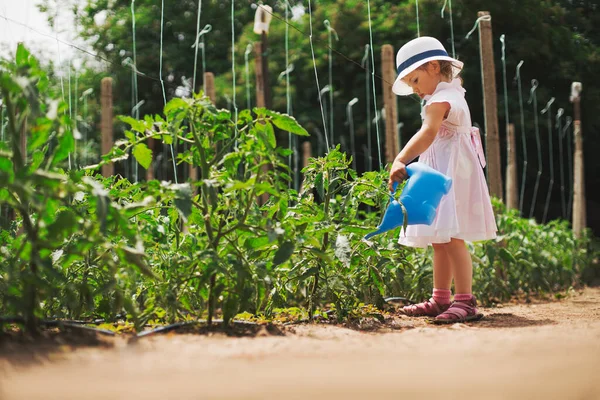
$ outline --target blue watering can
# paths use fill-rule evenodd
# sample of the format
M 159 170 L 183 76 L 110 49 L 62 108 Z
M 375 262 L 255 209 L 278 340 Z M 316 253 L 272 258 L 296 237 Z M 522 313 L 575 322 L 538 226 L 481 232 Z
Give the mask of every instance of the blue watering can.
M 397 182 L 394 183 L 393 190 L 390 195 L 391 201 L 377 230 L 366 235 L 364 239 L 366 240 L 378 234 L 380 234 L 404 225 L 404 215 L 402 211 L 402 204 L 406 210 L 407 218 L 407 225 L 413 225 L 420 224 L 431 225 L 435 218 L 437 208 L 443 196 L 449 192 L 453 181 L 450 178 L 428 166 L 419 162 L 415 162 L 406 167 L 407 173 L 409 178 L 400 196 L 399 201 L 394 199 L 394 195 L 397 187 Z

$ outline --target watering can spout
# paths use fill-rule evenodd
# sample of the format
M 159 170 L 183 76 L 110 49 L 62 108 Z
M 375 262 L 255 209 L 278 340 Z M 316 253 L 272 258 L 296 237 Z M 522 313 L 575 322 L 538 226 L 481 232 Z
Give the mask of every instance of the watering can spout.
M 404 188 L 399 200 L 394 199 L 397 183 L 395 183 L 391 195 L 392 199 L 386 211 L 380 224 L 375 231 L 366 235 L 363 239 L 367 240 L 374 236 L 397 228 L 404 225 L 404 218 L 407 218 L 407 225 L 423 224 L 427 225 L 431 225 L 435 219 L 437 209 L 442 197 L 449 192 L 452 184 L 452 180 L 443 174 L 422 163 L 416 162 L 406 167 L 409 178 Z M 406 216 L 403 211 L 403 205 L 406 212 Z
M 367 240 L 374 236 L 394 229 L 398 227 L 403 225 L 404 221 L 404 214 L 402 210 L 402 206 L 398 200 L 392 200 L 385 213 L 381 223 L 377 228 L 376 231 L 370 233 L 365 236 L 364 239 Z

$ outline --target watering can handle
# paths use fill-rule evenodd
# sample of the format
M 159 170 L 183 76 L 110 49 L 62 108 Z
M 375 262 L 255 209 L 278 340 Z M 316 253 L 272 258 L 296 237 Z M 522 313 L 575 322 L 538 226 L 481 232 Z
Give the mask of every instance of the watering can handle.
M 399 182 L 395 181 L 393 183 L 392 190 L 390 193 L 391 196 L 394 196 L 397 190 L 397 189 Z M 407 172 L 408 178 L 407 176 L 406 180 L 410 179 L 411 172 L 412 171 L 407 168 Z

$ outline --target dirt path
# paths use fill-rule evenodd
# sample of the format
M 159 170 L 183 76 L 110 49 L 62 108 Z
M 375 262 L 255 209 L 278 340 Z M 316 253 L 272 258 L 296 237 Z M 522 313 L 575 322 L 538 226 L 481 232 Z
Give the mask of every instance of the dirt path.
M 118 338 L 111 349 L 88 348 L 51 355 L 35 362 L 22 363 L 0 359 L 0 400 L 69 399 L 385 399 L 577 399 L 600 399 L 600 288 L 585 290 L 559 302 L 511 306 L 486 310 L 486 319 L 473 325 L 433 326 L 416 319 L 398 318 L 392 323 L 398 330 L 387 333 L 368 333 L 330 326 L 296 326 L 294 335 L 247 338 L 229 338 L 221 336 L 169 335 L 144 338 L 132 344 Z

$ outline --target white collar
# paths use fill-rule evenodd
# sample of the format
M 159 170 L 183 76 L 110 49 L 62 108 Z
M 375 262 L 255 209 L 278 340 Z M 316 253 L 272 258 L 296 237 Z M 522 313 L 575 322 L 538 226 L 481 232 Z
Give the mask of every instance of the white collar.
M 467 91 L 462 87 L 461 80 L 457 78 L 454 78 L 451 82 L 447 82 L 441 81 L 437 86 L 432 95 L 428 95 L 424 96 L 424 100 L 427 101 L 437 93 L 445 89 L 455 89 L 459 91 L 463 94 Z

